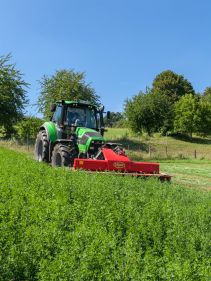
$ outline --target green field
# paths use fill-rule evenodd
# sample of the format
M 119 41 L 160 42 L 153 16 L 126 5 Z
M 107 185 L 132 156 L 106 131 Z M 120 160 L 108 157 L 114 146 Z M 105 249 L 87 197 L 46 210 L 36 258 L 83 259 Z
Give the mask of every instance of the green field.
M 210 246 L 211 236 L 211 193 L 203 190 L 184 188 L 175 184 L 161 183 L 155 180 L 146 180 L 94 174 L 90 175 L 83 172 L 71 172 L 66 169 L 54 169 L 44 164 L 36 162 L 28 155 L 0 147 L 0 188 L 1 192 L 0 203 L 0 280 L 211 280 L 211 250 Z
M 167 138 L 156 135 L 150 139 L 145 136 L 137 137 L 133 136 L 128 129 L 120 128 L 109 128 L 105 134 L 105 138 L 110 141 L 122 143 L 124 148 L 126 148 L 126 152 L 132 159 L 140 161 L 155 161 L 161 163 L 161 171 L 172 175 L 172 183 L 181 184 L 189 187 L 193 187 L 211 189 L 211 139 L 196 138 L 191 141 L 180 140 L 170 137 Z M 33 152 L 34 148 L 33 145 L 28 147 L 23 145 L 21 146 L 12 141 L 7 142 L 3 141 L 0 142 L 0 146 L 4 146 L 16 150 L 25 152 L 33 157 Z M 149 155 L 149 144 L 151 148 L 151 155 Z M 167 156 L 166 154 L 166 143 L 167 145 Z M 195 149 L 196 151 L 196 160 L 195 157 Z

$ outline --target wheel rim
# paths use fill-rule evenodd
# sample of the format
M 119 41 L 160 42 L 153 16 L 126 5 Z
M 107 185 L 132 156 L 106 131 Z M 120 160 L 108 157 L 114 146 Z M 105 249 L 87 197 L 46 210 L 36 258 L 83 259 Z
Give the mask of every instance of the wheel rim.
M 41 140 L 38 145 L 37 154 L 37 159 L 40 163 L 42 161 L 43 157 L 43 143 Z

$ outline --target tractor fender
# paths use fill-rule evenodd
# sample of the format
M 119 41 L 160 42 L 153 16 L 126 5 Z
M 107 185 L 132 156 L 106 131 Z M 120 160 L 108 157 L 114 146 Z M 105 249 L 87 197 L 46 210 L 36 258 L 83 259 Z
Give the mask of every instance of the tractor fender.
M 49 142 L 54 143 L 55 143 L 55 142 L 57 139 L 57 132 L 55 124 L 52 122 L 46 122 L 40 127 L 39 131 L 44 130 L 46 131 Z

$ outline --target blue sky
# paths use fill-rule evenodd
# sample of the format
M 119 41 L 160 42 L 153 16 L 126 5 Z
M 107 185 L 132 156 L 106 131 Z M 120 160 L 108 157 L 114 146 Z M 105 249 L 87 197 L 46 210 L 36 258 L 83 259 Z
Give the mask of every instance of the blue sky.
M 117 111 L 122 111 L 125 99 L 130 98 L 141 90 L 145 90 L 146 86 L 150 87 L 155 76 L 163 70 L 170 69 L 185 76 L 192 84 L 196 91 L 202 92 L 204 88 L 211 85 L 211 0 L 150 0 L 146 1 L 130 0 L 52 0 L 0 0 L 0 55 L 11 53 L 18 69 L 24 73 L 25 80 L 31 84 L 28 93 L 30 104 L 36 103 L 39 92 L 39 81 L 44 74 L 51 75 L 57 70 L 67 68 L 86 72 L 86 82 L 90 83 L 101 97 L 102 103 L 106 106 L 106 110 Z M 26 109 L 28 114 L 36 115 L 36 108 L 30 106 Z

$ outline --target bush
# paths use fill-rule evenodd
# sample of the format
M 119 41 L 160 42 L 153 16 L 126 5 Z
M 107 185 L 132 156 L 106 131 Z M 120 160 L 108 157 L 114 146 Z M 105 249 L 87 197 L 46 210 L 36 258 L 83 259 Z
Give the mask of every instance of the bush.
M 15 129 L 16 132 L 15 137 L 19 140 L 24 141 L 28 140 L 29 141 L 34 141 L 36 138 L 39 128 L 44 122 L 42 119 L 34 117 L 24 117 L 23 119 L 16 124 Z

